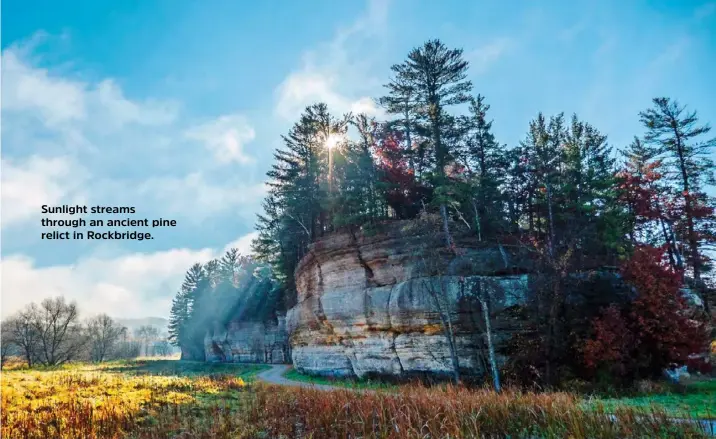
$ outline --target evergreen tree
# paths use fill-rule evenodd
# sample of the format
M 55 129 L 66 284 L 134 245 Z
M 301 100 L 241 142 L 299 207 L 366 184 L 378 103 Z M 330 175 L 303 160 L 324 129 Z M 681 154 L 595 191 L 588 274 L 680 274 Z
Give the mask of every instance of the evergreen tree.
M 581 269 L 586 261 L 592 266 L 599 263 L 613 265 L 616 261 L 610 259 L 621 247 L 626 230 L 623 226 L 623 218 L 617 203 L 615 159 L 604 135 L 588 123 L 578 120 L 577 116 L 573 115 L 569 128 L 565 130 L 562 147 L 563 153 L 561 192 L 559 196 L 561 213 L 558 222 L 558 229 L 562 231 L 561 241 L 573 241 L 579 250 L 574 258 L 578 261 L 577 268 Z
M 388 114 L 398 115 L 398 119 L 388 123 L 388 130 L 402 134 L 400 139 L 404 139 L 403 154 L 407 160 L 408 168 L 415 173 L 415 168 L 416 152 L 414 148 L 414 144 L 420 144 L 420 142 L 414 142 L 419 126 L 418 103 L 416 99 L 416 90 L 404 76 L 398 76 L 384 86 L 388 89 L 388 95 L 380 98 L 379 102 L 386 110 Z
M 378 125 L 374 118 L 371 118 L 364 114 L 360 114 L 351 120 L 351 124 L 357 129 L 359 140 L 347 142 L 339 163 L 334 163 L 334 174 L 338 179 L 339 192 L 336 205 L 339 211 L 334 219 L 334 226 L 351 225 L 358 225 L 373 221 L 383 215 L 382 209 L 377 198 L 375 164 L 372 156 L 378 134 Z
M 189 318 L 188 301 L 188 297 L 180 290 L 172 300 L 172 304 L 170 312 L 170 317 L 168 326 L 169 340 L 174 346 L 179 346 L 184 339 L 184 328 Z
M 238 249 L 234 248 L 230 248 L 219 261 L 219 271 L 221 279 L 225 281 L 233 282 L 234 277 L 236 272 L 240 265 L 240 255 Z
M 195 291 L 203 275 L 203 268 L 201 264 L 197 263 L 192 266 L 187 272 L 179 291 L 172 302 L 172 307 L 170 312 L 169 333 L 169 340 L 176 346 L 185 346 L 190 344 L 189 328 L 194 310 Z
M 508 163 L 505 152 L 506 146 L 501 145 L 496 141 L 492 131 L 492 121 L 487 121 L 487 112 L 491 106 L 485 104 L 483 96 L 479 95 L 470 101 L 470 117 L 466 120 L 467 136 L 464 149 L 464 158 L 474 190 L 469 200 L 470 207 L 469 211 L 474 215 L 475 228 L 480 240 L 495 234 L 502 226 L 504 204 L 504 198 L 501 191 L 506 179 Z
M 340 120 L 331 116 L 326 105 L 319 103 L 306 108 L 300 119 L 283 139 L 285 147 L 276 151 L 274 157 L 276 161 L 269 172 L 269 194 L 264 204 L 264 213 L 259 218 L 257 226 L 259 237 L 252 245 L 259 259 L 270 262 L 287 290 L 295 292 L 293 273 L 298 262 L 305 254 L 309 244 L 332 228 L 331 219 L 335 202 L 333 192 L 334 169 L 332 161 L 335 148 L 346 133 L 348 115 Z
M 454 119 L 446 111 L 446 107 L 466 103 L 470 99 L 468 94 L 472 87 L 471 81 L 466 80 L 468 64 L 463 58 L 461 49 L 448 49 L 440 40 L 430 40 L 421 47 L 413 49 L 408 55 L 408 59 L 402 63 L 391 67 L 396 77 L 388 86 L 389 89 L 395 89 L 398 85 L 409 88 L 415 93 L 415 103 L 418 110 L 418 117 L 425 121 L 430 140 L 431 151 L 434 157 L 433 183 L 436 187 L 447 185 L 446 177 L 446 166 L 453 160 L 452 152 L 446 139 L 454 126 Z M 436 192 L 444 229 L 446 245 L 452 248 L 452 240 L 449 230 L 446 204 L 449 200 L 452 190 L 447 187 Z
M 698 282 L 705 267 L 701 246 L 704 241 L 714 241 L 714 200 L 704 192 L 704 185 L 714 183 L 714 163 L 708 156 L 710 151 L 716 146 L 716 138 L 698 141 L 712 129 L 708 124 L 699 125 L 696 111 L 687 112 L 685 107 L 667 97 L 653 98 L 653 107 L 640 113 L 641 121 L 647 129 L 645 140 L 656 147 L 664 161 L 665 176 L 671 182 L 675 191 L 681 195 L 681 205 L 676 207 L 679 220 L 676 225 L 678 238 L 687 249 L 686 258 L 692 269 L 694 279 Z

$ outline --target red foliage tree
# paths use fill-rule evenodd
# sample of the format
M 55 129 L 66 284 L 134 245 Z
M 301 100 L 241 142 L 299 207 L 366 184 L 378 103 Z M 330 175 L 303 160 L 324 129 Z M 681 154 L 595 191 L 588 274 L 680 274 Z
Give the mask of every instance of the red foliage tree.
M 418 211 L 417 205 L 420 199 L 425 196 L 425 189 L 418 184 L 413 171 L 409 168 L 407 158 L 401 146 L 402 136 L 399 132 L 387 131 L 375 146 L 375 153 L 380 183 L 386 201 L 400 219 L 414 216 Z
M 593 338 L 586 341 L 583 346 L 583 357 L 586 368 L 591 371 L 598 370 L 604 370 L 613 376 L 623 377 L 629 373 L 629 364 L 632 354 L 631 350 L 633 346 L 633 335 L 626 320 L 621 311 L 616 305 L 612 305 L 602 311 L 604 312 L 592 322 Z
M 613 306 L 606 309 L 592 324 L 592 338 L 585 342 L 582 349 L 585 366 L 592 371 L 601 368 L 619 376 L 646 377 L 657 376 L 672 363 L 685 364 L 690 354 L 703 352 L 708 347 L 708 335 L 706 324 L 694 316 L 681 292 L 683 273 L 673 269 L 663 261 L 665 249 L 640 245 L 622 268 L 623 279 L 637 291 L 637 297 L 629 306 L 621 310 Z

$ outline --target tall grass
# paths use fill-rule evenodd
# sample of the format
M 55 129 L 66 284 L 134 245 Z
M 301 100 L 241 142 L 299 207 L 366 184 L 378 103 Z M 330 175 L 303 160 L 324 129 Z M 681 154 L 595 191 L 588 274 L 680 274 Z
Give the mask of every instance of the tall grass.
M 620 409 L 612 417 L 599 410 L 584 410 L 575 397 L 565 393 L 525 393 L 510 391 L 498 394 L 488 390 L 473 391 L 454 387 L 432 389 L 415 386 L 401 388 L 399 392 L 359 394 L 345 390 L 327 392 L 311 389 L 279 389 L 267 386 L 257 386 L 250 401 L 250 416 L 258 421 L 258 428 L 269 433 L 269 437 L 350 438 L 506 438 L 698 438 L 707 437 L 694 426 L 673 422 L 662 412 L 654 411 L 647 413 L 629 409 Z
M 699 438 L 706 437 L 687 424 L 675 424 L 662 413 L 654 412 L 648 415 L 631 409 L 617 410 L 614 423 L 603 411 L 584 408 L 579 399 L 567 393 L 524 393 L 509 391 L 499 394 L 486 390 L 476 391 L 453 387 L 428 388 L 417 385 L 404 386 L 387 392 L 356 393 L 349 390 L 326 391 L 272 386 L 250 381 L 257 368 L 250 366 L 215 366 L 180 362 L 135 362 L 104 365 L 79 365 L 44 371 L 2 371 L 1 434 L 2 439 L 55 439 L 262 438 L 396 438 L 587 438 Z

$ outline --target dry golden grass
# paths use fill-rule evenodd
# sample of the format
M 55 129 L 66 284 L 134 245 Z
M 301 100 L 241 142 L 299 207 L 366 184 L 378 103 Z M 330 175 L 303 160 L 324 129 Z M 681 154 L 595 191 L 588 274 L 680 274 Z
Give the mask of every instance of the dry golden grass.
M 419 386 L 405 386 L 396 391 L 362 394 L 346 390 L 329 392 L 307 389 L 279 387 L 253 383 L 253 376 L 263 367 L 244 365 L 220 365 L 175 361 L 146 361 L 97 365 L 75 365 L 49 370 L 14 369 L 2 372 L 1 436 L 5 439 L 162 438 L 350 438 L 466 438 L 487 437 L 536 438 L 699 438 L 703 435 L 684 424 L 674 424 L 661 412 L 647 418 L 632 410 L 618 410 L 618 422 L 611 422 L 603 412 L 584 409 L 577 398 L 567 393 L 522 393 L 510 391 L 499 394 L 486 390 L 474 391 L 454 387 L 426 388 Z
M 215 413 L 220 406 L 227 412 L 235 412 L 248 386 L 242 375 L 250 379 L 261 367 L 213 367 L 209 365 L 197 364 L 184 369 L 171 366 L 183 363 L 151 360 L 134 362 L 68 366 L 52 370 L 4 370 L 2 374 L 1 433 L 3 438 L 55 438 L 59 439 L 141 437 L 169 437 L 162 434 L 176 434 L 185 430 L 185 420 L 189 422 L 200 421 L 206 414 Z

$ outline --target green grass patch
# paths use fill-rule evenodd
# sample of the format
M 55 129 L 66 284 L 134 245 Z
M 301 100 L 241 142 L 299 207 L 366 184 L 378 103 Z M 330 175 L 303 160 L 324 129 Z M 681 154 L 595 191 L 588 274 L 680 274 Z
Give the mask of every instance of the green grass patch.
M 363 380 L 348 378 L 337 378 L 317 376 L 302 374 L 292 367 L 284 375 L 285 378 L 290 380 L 315 384 L 328 385 L 343 388 L 359 389 L 382 390 L 390 390 L 399 388 L 400 386 L 376 380 Z
M 682 389 L 662 393 L 618 398 L 608 398 L 604 399 L 596 398 L 588 400 L 588 404 L 596 408 L 600 403 L 606 411 L 613 412 L 617 406 L 626 406 L 641 410 L 650 410 L 657 408 L 665 411 L 670 415 L 676 417 L 707 419 L 716 419 L 716 378 L 704 381 L 696 382 L 686 385 Z
M 270 369 L 270 366 L 262 364 L 216 363 L 209 363 L 196 361 L 170 360 L 133 360 L 127 361 L 108 363 L 103 368 L 109 372 L 113 372 L 124 373 L 134 375 L 183 376 L 190 377 L 210 375 L 229 375 L 240 376 L 246 381 L 250 381 L 254 379 L 257 374 L 265 370 Z

